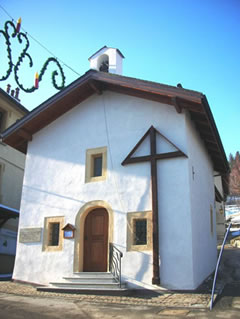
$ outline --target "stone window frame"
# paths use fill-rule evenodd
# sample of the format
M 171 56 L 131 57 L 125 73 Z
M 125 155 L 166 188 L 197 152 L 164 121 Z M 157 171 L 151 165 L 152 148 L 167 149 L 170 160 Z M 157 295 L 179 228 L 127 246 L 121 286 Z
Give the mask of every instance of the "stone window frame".
M 64 217 L 62 216 L 58 216 L 56 217 L 45 217 L 44 222 L 44 228 L 43 245 L 42 250 L 47 252 L 51 252 L 60 251 L 63 249 L 63 233 L 62 229 L 64 225 Z M 51 223 L 59 223 L 59 242 L 57 246 L 50 246 L 49 244 L 50 226 Z
M 145 251 L 152 250 L 152 211 L 142 211 L 140 212 L 128 212 L 127 215 L 127 251 Z M 135 220 L 138 220 L 136 219 L 141 219 L 139 220 L 146 219 L 147 221 L 147 244 L 145 245 L 135 245 L 134 242 L 134 228 Z
M 89 149 L 86 150 L 86 154 L 85 173 L 85 183 L 102 181 L 106 179 L 107 175 L 107 147 L 105 146 L 106 147 L 101 147 Z M 94 157 L 98 156 L 96 155 L 102 155 L 102 175 L 100 176 L 93 176 L 93 172 L 94 166 L 93 168 L 94 162 Z

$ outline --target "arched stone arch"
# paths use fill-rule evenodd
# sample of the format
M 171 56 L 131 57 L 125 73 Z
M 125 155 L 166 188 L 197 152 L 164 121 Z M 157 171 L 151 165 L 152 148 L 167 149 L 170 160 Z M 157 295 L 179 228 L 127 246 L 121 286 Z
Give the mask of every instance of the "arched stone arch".
M 108 241 L 111 242 L 113 241 L 113 211 L 111 207 L 107 202 L 100 200 L 94 200 L 96 201 L 91 201 L 82 206 L 78 213 L 77 214 L 75 220 L 75 228 L 76 228 L 75 232 L 74 253 L 74 257 L 73 272 L 79 272 L 83 271 L 83 264 L 84 238 L 84 229 L 85 219 L 89 212 L 96 208 L 105 208 L 108 213 L 109 218 L 108 235 Z

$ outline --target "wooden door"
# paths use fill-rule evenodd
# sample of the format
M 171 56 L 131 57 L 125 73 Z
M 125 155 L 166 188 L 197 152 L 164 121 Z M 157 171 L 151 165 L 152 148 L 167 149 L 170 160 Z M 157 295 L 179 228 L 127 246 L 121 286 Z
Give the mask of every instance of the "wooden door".
M 107 272 L 107 263 L 108 241 L 108 214 L 106 210 L 102 208 L 98 208 L 91 211 L 87 216 L 85 220 L 84 233 L 84 266 L 83 270 L 91 272 Z

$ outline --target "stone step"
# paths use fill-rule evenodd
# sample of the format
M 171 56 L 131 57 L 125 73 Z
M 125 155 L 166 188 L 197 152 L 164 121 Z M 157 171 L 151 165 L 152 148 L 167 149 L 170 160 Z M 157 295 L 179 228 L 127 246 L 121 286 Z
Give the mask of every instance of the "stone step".
M 51 281 L 50 286 L 55 287 L 62 288 L 66 287 L 73 288 L 109 288 L 109 289 L 113 288 L 117 288 L 119 287 L 119 283 L 115 283 L 97 282 L 74 283 L 66 282 L 52 282 Z
M 73 283 L 83 283 L 81 284 L 87 283 L 91 283 L 96 282 L 100 284 L 103 283 L 115 283 L 117 282 L 115 278 L 111 277 L 105 277 L 107 278 L 101 277 L 63 277 L 63 278 L 66 282 Z
M 75 272 L 74 274 L 74 278 L 90 278 L 88 279 L 92 278 L 94 279 L 97 278 L 114 278 L 112 274 L 113 273 L 107 272 Z
M 126 288 L 126 284 L 122 284 L 120 289 L 119 284 L 110 272 L 81 272 L 79 273 L 75 273 L 70 277 L 63 277 L 63 280 L 59 282 L 50 282 L 49 286 L 43 287 L 37 287 L 37 291 L 59 292 L 72 293 L 79 293 L 106 294 L 113 295 L 118 293 L 125 295 L 129 289 Z
M 37 291 L 48 292 L 61 293 L 84 294 L 99 295 L 118 296 L 125 296 L 129 295 L 130 291 L 126 287 L 110 288 L 86 288 L 66 287 L 56 287 L 50 286 L 44 287 L 40 286 L 42 287 L 36 287 Z

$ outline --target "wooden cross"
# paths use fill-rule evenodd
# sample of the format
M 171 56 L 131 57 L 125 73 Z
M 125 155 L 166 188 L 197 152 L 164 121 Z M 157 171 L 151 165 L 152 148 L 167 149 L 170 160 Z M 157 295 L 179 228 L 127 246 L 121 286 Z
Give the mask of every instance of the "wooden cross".
M 121 164 L 124 165 L 134 163 L 146 162 L 150 162 L 151 166 L 151 178 L 152 200 L 152 220 L 153 228 L 152 226 L 153 258 L 153 273 L 152 284 L 160 285 L 159 262 L 159 241 L 158 206 L 158 197 L 157 168 L 157 160 L 169 158 L 173 158 L 183 156 L 187 157 L 181 150 L 160 133 L 152 126 L 149 129 L 139 141 Z M 175 151 L 157 154 L 157 150 L 156 135 L 158 134 L 162 137 L 178 151 Z M 142 143 L 149 134 L 150 136 L 150 155 L 132 157 L 132 156 Z

